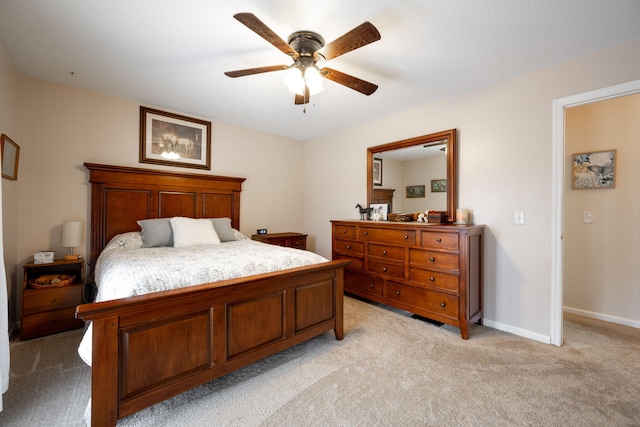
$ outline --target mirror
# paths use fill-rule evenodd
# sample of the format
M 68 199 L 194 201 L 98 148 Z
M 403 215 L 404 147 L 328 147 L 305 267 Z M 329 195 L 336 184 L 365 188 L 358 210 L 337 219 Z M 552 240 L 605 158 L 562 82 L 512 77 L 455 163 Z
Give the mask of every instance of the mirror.
M 449 222 L 454 222 L 457 203 L 457 172 L 456 129 L 445 131 L 367 148 L 367 198 L 369 207 L 372 203 L 390 203 L 389 212 L 408 213 L 423 212 L 427 210 L 445 211 Z

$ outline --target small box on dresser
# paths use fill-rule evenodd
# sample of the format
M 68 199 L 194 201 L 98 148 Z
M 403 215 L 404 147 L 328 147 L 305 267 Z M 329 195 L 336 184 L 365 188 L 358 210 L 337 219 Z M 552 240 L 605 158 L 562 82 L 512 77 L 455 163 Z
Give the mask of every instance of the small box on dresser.
M 469 337 L 469 324 L 480 321 L 482 314 L 483 247 L 484 225 L 473 225 L 429 224 L 413 222 L 334 221 L 332 223 L 332 259 L 350 259 L 351 263 L 345 270 L 345 292 L 370 300 L 396 307 L 459 328 L 463 340 Z
M 50 334 L 83 327 L 84 322 L 75 318 L 75 307 L 83 303 L 84 281 L 84 258 L 74 260 L 57 259 L 50 263 L 43 264 L 27 263 L 23 266 L 24 274 L 22 289 L 22 314 L 20 332 L 20 336 L 22 340 L 33 338 Z M 72 283 L 56 286 L 36 286 L 32 284 L 39 278 L 53 275 L 63 275 L 75 277 Z

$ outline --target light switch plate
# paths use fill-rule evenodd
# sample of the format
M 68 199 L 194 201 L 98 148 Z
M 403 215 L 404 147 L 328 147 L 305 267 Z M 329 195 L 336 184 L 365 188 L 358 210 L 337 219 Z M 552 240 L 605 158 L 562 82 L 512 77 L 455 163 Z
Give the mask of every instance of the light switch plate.
M 593 212 L 591 211 L 583 211 L 582 214 L 582 222 L 585 223 L 591 224 L 593 221 Z
M 525 212 L 523 211 L 515 211 L 514 214 L 514 224 L 519 225 L 524 225 L 525 223 Z

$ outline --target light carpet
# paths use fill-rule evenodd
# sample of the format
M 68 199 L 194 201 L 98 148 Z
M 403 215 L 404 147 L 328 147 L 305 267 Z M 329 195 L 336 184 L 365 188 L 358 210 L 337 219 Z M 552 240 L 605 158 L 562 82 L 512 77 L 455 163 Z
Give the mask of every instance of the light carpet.
M 564 328 L 565 342 L 562 347 L 546 345 L 478 325 L 472 326 L 470 340 L 461 340 L 457 327 L 437 326 L 411 317 L 406 313 L 346 297 L 345 302 L 345 339 L 337 342 L 331 332 L 180 395 L 119 421 L 120 426 L 377 426 L 639 426 L 640 419 L 640 330 L 572 315 L 565 314 Z M 76 350 L 82 331 L 78 330 L 30 341 L 13 343 L 10 386 L 0 418 L 0 426 L 80 426 L 90 387 L 90 371 L 77 357 Z

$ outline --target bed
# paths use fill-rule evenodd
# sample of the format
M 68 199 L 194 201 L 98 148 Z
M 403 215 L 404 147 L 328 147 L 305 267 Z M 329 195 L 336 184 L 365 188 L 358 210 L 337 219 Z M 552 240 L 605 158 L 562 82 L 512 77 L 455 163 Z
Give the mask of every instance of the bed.
M 171 397 L 333 329 L 337 340 L 343 339 L 343 271 L 348 261 L 324 261 L 316 263 L 242 277 L 229 278 L 195 285 L 140 294 L 86 304 L 76 307 L 76 317 L 91 323 L 90 359 L 92 372 L 91 405 L 91 425 L 116 425 L 117 420 Z M 243 179 L 200 174 L 177 173 L 144 169 L 86 163 L 91 185 L 91 232 L 90 265 L 92 269 L 107 244 L 119 239 L 136 239 L 133 233 L 140 231 L 139 220 L 166 218 L 227 218 L 239 240 L 240 194 Z M 234 242 L 228 247 L 259 242 Z

